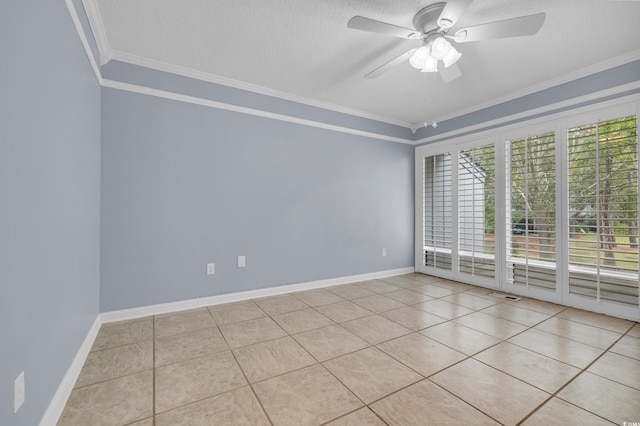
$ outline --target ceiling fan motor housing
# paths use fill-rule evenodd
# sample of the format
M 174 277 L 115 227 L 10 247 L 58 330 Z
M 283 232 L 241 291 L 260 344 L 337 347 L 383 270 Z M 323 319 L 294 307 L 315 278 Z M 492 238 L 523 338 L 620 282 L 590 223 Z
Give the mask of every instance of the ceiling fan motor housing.
M 446 4 L 444 1 L 427 6 L 416 13 L 413 19 L 413 24 L 415 29 L 422 32 L 423 34 L 428 35 L 431 33 L 438 32 L 439 27 L 437 22 Z

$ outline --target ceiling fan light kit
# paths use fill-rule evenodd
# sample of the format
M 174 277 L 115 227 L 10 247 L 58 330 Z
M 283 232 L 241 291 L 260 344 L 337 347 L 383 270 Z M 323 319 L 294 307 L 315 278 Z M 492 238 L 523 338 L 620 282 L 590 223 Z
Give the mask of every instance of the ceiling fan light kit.
M 432 56 L 427 56 L 429 57 L 425 58 L 424 65 L 421 70 L 421 72 L 431 72 L 433 73 L 438 72 L 438 61 Z
M 411 66 L 422 71 L 426 64 L 427 59 L 431 58 L 429 50 L 430 50 L 428 46 L 422 46 L 416 50 L 414 54 L 410 57 L 409 61 Z
M 438 61 L 441 60 L 446 68 L 456 63 L 462 56 L 449 42 L 442 37 L 437 37 L 436 39 L 418 48 L 409 59 L 410 65 L 422 72 L 438 72 Z
M 457 51 L 453 46 L 451 46 L 448 53 L 447 54 L 442 60 L 446 68 L 447 68 L 456 63 L 462 56 L 462 54 Z
M 346 25 L 350 28 L 412 40 L 423 40 L 423 45 L 418 48 L 414 48 L 387 62 L 366 75 L 365 78 L 376 78 L 395 66 L 409 59 L 411 66 L 423 72 L 439 72 L 444 82 L 453 81 L 461 75 L 459 67 L 454 65 L 463 56 L 447 39 L 460 43 L 502 38 L 533 35 L 537 33 L 542 26 L 546 17 L 545 13 L 540 13 L 481 24 L 456 30 L 452 35 L 447 35 L 474 0 L 450 0 L 429 5 L 417 12 L 413 19 L 414 30 L 360 16 L 353 16 Z M 438 67 L 438 61 L 443 61 L 444 67 Z
M 448 54 L 451 48 L 451 44 L 442 37 L 436 37 L 431 43 L 431 53 L 436 59 L 441 60 Z

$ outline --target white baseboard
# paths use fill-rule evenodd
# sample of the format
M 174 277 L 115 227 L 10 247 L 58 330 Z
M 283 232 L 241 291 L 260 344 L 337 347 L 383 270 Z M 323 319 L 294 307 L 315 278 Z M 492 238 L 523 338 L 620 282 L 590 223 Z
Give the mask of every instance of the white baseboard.
M 300 283 L 279 286 L 200 298 L 141 307 L 107 312 L 99 314 L 101 322 L 106 323 L 140 318 L 152 315 L 156 315 L 209 306 L 258 298 L 294 292 L 328 287 L 406 274 L 414 272 L 414 267 L 408 267 L 371 273 Z
M 41 426 L 55 426 L 58 422 L 79 375 L 102 324 L 100 315 L 98 315 L 74 358 L 71 365 L 65 375 L 39 424 Z
M 414 267 L 396 269 L 364 274 L 273 287 L 207 297 L 122 310 L 107 312 L 98 314 L 94 322 L 56 392 L 41 421 L 39 426 L 55 426 L 60 417 L 102 324 L 112 322 L 138 318 L 196 308 L 288 293 L 334 286 L 413 273 L 415 271 Z

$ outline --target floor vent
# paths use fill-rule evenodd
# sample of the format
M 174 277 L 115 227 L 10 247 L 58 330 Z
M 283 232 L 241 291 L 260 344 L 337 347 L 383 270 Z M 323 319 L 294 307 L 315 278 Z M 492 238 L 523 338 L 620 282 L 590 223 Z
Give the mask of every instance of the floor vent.
M 487 294 L 490 295 L 490 296 L 495 297 L 506 299 L 506 300 L 517 301 L 521 300 L 521 298 L 511 295 L 502 293 L 494 292 L 490 293 Z

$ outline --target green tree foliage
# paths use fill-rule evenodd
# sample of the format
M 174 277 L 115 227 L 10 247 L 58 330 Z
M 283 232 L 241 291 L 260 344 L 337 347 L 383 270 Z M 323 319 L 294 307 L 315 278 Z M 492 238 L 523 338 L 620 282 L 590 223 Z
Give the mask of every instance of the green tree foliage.
M 637 129 L 635 116 L 617 119 L 578 127 L 569 130 L 569 192 L 572 224 L 570 224 L 573 236 L 580 232 L 598 232 L 597 249 L 602 266 L 617 267 L 616 254 L 621 251 L 617 240 L 618 236 L 625 236 L 627 248 L 638 248 L 638 210 Z M 589 263 L 587 255 L 576 258 L 578 262 Z
M 510 148 L 511 216 L 514 226 L 520 226 L 528 249 L 535 252 L 537 256 L 543 259 L 555 259 L 555 214 L 556 210 L 555 201 L 556 176 L 555 169 L 555 133 L 548 133 L 509 142 Z M 533 237 L 537 238 L 537 245 L 532 244 Z
M 484 229 L 486 234 L 495 234 L 495 146 L 490 144 L 463 151 L 462 155 L 466 157 L 480 169 L 482 175 L 484 190 Z
M 570 240 L 576 242 L 584 234 L 597 232 L 597 240 L 593 250 L 582 250 L 586 253 L 572 253 L 572 259 L 583 264 L 592 264 L 598 262 L 605 267 L 615 267 L 620 262 L 616 260 L 622 243 L 628 249 L 638 249 L 638 168 L 637 128 L 635 116 L 617 119 L 573 128 L 568 131 Z M 522 229 L 522 238 L 531 256 L 547 259 L 555 259 L 556 166 L 555 161 L 555 133 L 550 133 L 510 141 L 510 191 L 511 215 L 514 227 Z M 517 247 L 516 236 L 512 241 Z M 535 237 L 538 244 L 532 244 Z M 519 254 L 524 247 L 518 247 Z M 637 258 L 634 265 L 637 271 Z M 624 263 L 628 265 L 628 256 Z

